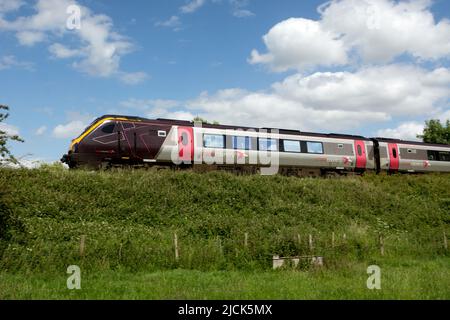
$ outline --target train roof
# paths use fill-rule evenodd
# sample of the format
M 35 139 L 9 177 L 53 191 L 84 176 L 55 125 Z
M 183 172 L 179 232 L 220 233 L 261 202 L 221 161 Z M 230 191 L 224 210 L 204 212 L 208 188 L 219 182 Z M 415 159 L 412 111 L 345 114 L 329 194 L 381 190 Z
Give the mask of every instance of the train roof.
M 400 144 L 417 145 L 439 147 L 450 147 L 450 145 L 427 143 L 416 141 L 410 141 L 398 139 L 380 137 L 370 138 L 358 135 L 335 133 L 324 133 L 304 132 L 300 130 L 290 129 L 284 129 L 263 127 L 263 128 L 240 126 L 218 124 L 202 123 L 202 126 L 206 128 L 229 129 L 236 130 L 238 129 L 259 131 L 264 130 L 277 130 L 280 134 L 293 135 L 298 135 L 316 137 L 357 140 L 363 140 L 367 141 L 376 140 L 381 142 L 396 143 Z M 160 122 L 176 125 L 189 126 L 194 126 L 194 121 L 171 119 L 162 118 L 152 119 L 134 116 L 120 115 L 103 115 L 92 122 L 92 124 L 88 126 L 88 128 L 99 121 L 106 118 L 118 118 L 116 119 L 124 118 L 131 121 Z
M 417 145 L 426 146 L 439 147 L 443 147 L 450 148 L 450 145 L 444 144 L 429 143 L 417 141 L 411 141 L 398 139 L 392 138 L 377 137 L 373 139 L 375 139 L 378 141 L 383 142 L 400 144 Z

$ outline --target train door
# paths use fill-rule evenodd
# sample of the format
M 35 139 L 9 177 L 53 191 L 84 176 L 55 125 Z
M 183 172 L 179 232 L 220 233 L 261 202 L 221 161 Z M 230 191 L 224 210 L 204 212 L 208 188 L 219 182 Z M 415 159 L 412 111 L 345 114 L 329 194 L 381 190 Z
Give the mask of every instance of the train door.
M 194 158 L 194 147 L 193 132 L 193 128 L 191 127 L 178 127 L 178 144 L 179 160 L 183 161 L 185 163 L 192 163 L 192 162 Z
M 361 140 L 357 140 L 355 141 L 356 159 L 356 169 L 364 169 L 366 168 L 367 160 L 366 150 L 365 146 L 365 142 Z
M 390 170 L 398 170 L 399 168 L 399 154 L 398 145 L 396 144 L 391 143 L 389 144 L 388 144 L 390 163 Z

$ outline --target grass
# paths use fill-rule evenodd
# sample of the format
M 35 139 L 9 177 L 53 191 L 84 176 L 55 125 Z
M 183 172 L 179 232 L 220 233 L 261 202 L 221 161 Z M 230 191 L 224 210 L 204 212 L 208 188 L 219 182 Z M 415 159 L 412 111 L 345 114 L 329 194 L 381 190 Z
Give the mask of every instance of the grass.
M 203 174 L 188 172 L 122 170 L 106 172 L 67 171 L 57 167 L 45 167 L 37 170 L 16 170 L 0 169 L 0 229 L 0 299 L 56 298 L 61 299 L 111 298 L 150 299 L 367 299 L 450 299 L 449 252 L 443 246 L 444 231 L 450 235 L 450 175 L 366 175 L 362 177 L 335 179 L 304 179 L 274 176 L 236 176 L 219 172 Z M 324 256 L 325 265 L 320 271 L 304 266 L 301 270 L 271 271 L 271 259 L 274 254 L 289 256 L 310 254 Z M 75 264 L 82 269 L 82 290 L 75 292 L 66 289 L 66 267 Z M 382 269 L 382 290 L 368 291 L 366 267 L 377 263 Z M 180 260 L 174 260 L 174 233 L 178 235 Z M 86 235 L 85 253 L 80 257 L 80 237 Z M 385 255 L 381 257 L 379 239 L 381 234 L 385 244 Z M 308 238 L 312 234 L 314 249 L 310 250 Z M 331 246 L 331 233 L 335 233 L 335 247 Z M 248 246 L 244 245 L 244 233 L 248 233 Z
M 357 264 L 346 270 L 318 270 L 306 272 L 286 271 L 214 271 L 206 272 L 178 269 L 148 273 L 144 272 L 131 273 L 118 271 L 88 272 L 82 275 L 81 290 L 67 290 L 66 285 L 66 275 L 62 273 L 53 276 L 40 274 L 18 275 L 0 273 L 0 299 L 200 299 L 314 299 L 450 299 L 450 279 L 449 258 L 441 258 L 431 261 L 409 260 L 399 265 L 395 262 L 381 261 L 381 290 L 368 290 L 366 286 L 367 274 L 365 264 Z

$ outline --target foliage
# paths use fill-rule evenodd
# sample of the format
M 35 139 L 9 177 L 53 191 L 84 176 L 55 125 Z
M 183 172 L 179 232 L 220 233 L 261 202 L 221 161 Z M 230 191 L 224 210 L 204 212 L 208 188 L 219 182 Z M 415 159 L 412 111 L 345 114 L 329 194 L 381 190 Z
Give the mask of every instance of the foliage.
M 391 277 L 385 297 L 426 297 L 448 298 L 448 266 L 448 252 L 443 247 L 443 231 L 450 235 L 450 179 L 448 174 L 417 175 L 366 175 L 362 177 L 335 179 L 305 179 L 277 176 L 237 176 L 220 172 L 201 174 L 188 171 L 116 170 L 103 172 L 71 171 L 58 166 L 44 166 L 39 169 L 0 169 L 0 189 L 9 189 L 8 216 L 18 223 L 8 223 L 8 235 L 0 261 L 0 298 L 23 297 L 72 297 L 71 293 L 54 291 L 65 285 L 64 275 L 68 265 L 78 264 L 86 275 L 92 275 L 82 288 L 91 287 L 77 298 L 118 298 L 123 285 L 131 289 L 122 297 L 137 298 L 174 298 L 179 297 L 204 298 L 230 298 L 225 294 L 234 287 L 244 290 L 236 295 L 243 298 L 343 297 L 370 298 L 368 290 L 360 290 L 350 284 L 354 282 L 364 285 L 367 275 L 363 265 L 377 264 L 397 270 Z M 301 287 L 287 285 L 289 281 L 302 281 L 318 274 L 314 269 L 302 269 L 304 277 L 298 271 L 284 275 L 270 271 L 274 253 L 282 256 L 321 255 L 326 259 L 322 277 L 314 278 Z M 270 285 L 261 287 L 263 277 L 270 283 L 281 281 L 287 291 L 274 291 Z M 31 285 L 21 286 L 20 278 L 32 274 L 37 274 Z M 147 276 L 154 288 L 154 295 L 146 295 L 144 283 Z M 307 293 L 321 284 L 329 291 L 317 295 Z M 174 233 L 178 235 L 179 261 L 174 258 Z M 384 237 L 386 256 L 380 256 L 379 235 Z M 164 292 L 165 281 L 182 268 L 173 278 L 174 283 Z M 80 238 L 86 235 L 85 252 L 80 257 Z M 428 292 L 427 296 L 402 294 L 398 288 L 403 288 L 405 292 Z M 213 294 L 208 283 L 216 283 L 217 294 Z M 308 234 L 313 236 L 313 249 L 309 249 Z M 253 279 L 245 284 L 239 281 L 239 277 Z M 335 235 L 335 247 L 330 246 L 333 231 Z M 350 286 L 342 292 L 341 280 Z M 244 234 L 248 232 L 248 246 L 244 245 Z M 222 280 L 212 276 L 218 272 L 222 274 Z M 421 281 L 424 274 L 430 275 L 427 281 Z M 41 292 L 39 288 L 48 288 L 48 293 Z M 227 281 L 234 273 L 235 281 Z M 427 268 L 426 274 L 420 271 L 422 267 Z
M 0 185 L 6 185 L 14 196 L 10 200 L 10 207 L 27 229 L 25 236 L 20 233 L 10 239 L 10 248 L 5 252 L 0 265 L 10 270 L 37 269 L 48 272 L 80 259 L 77 250 L 81 235 L 87 235 L 86 258 L 81 262 L 85 267 L 97 269 L 158 270 L 178 267 L 201 270 L 268 269 L 273 254 L 294 255 L 315 253 L 327 256 L 336 266 L 347 259 L 360 261 L 379 254 L 379 234 L 384 235 L 388 253 L 393 255 L 432 256 L 442 253 L 442 231 L 449 233 L 450 180 L 448 175 L 400 176 L 373 176 L 339 179 L 302 179 L 290 177 L 239 176 L 218 172 L 203 174 L 189 172 L 121 170 L 106 172 L 71 171 L 56 167 L 49 166 L 33 170 L 0 170 Z M 173 235 L 178 234 L 180 246 L 180 261 L 174 261 Z M 314 252 L 309 252 L 308 234 L 314 236 Z M 330 244 L 332 231 L 336 236 L 336 248 L 332 250 Z M 248 247 L 244 246 L 244 233 L 248 233 Z M 347 240 L 342 240 L 345 232 Z
M 447 120 L 445 125 L 441 124 L 440 120 L 432 120 L 434 119 L 424 122 L 426 123 L 423 134 L 416 137 L 422 138 L 424 142 L 429 143 L 450 144 L 450 120 Z
M 23 141 L 19 136 L 15 135 L 9 135 L 4 131 L 0 130 L 0 165 L 10 162 L 15 163 L 19 163 L 16 159 L 11 153 L 7 145 L 8 141 L 12 141 L 23 142 Z M 0 105 L 0 123 L 7 119 L 9 115 L 7 112 L 9 110 L 9 106 Z
M 197 116 L 191 121 L 196 122 L 200 122 L 204 124 L 209 124 L 211 123 L 206 120 L 198 116 Z M 215 121 L 214 121 L 210 124 L 219 125 L 219 122 Z

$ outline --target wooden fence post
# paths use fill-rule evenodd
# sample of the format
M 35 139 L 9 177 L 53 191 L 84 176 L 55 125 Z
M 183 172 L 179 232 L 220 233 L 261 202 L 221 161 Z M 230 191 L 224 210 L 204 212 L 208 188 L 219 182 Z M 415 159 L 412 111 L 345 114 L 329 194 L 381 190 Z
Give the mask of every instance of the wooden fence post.
M 381 234 L 379 238 L 380 244 L 380 252 L 383 257 L 385 252 L 384 244 L 384 240 L 382 235 Z
M 300 234 L 297 234 L 297 240 L 300 247 L 301 245 L 301 238 Z
M 445 250 L 448 250 L 448 245 L 447 238 L 445 230 L 443 233 L 444 241 L 444 246 Z
M 244 246 L 247 247 L 248 247 L 248 233 L 245 233 L 244 238 Z
M 81 235 L 80 244 L 79 253 L 81 257 L 84 257 L 85 251 L 85 245 L 86 239 L 86 235 Z
M 223 251 L 222 242 L 220 236 L 217 237 L 218 243 L 219 252 L 222 256 L 223 255 Z
M 179 259 L 178 243 L 178 238 L 176 233 L 174 233 L 174 244 L 175 256 L 175 260 L 178 261 Z
M 312 253 L 313 250 L 313 239 L 311 233 L 309 236 L 309 248 Z
M 332 248 L 336 247 L 335 246 L 335 234 L 336 233 L 332 232 Z

